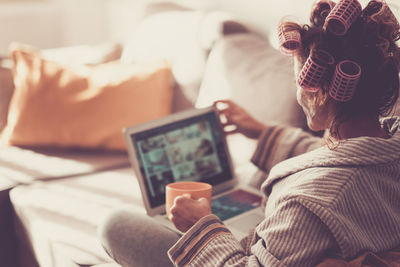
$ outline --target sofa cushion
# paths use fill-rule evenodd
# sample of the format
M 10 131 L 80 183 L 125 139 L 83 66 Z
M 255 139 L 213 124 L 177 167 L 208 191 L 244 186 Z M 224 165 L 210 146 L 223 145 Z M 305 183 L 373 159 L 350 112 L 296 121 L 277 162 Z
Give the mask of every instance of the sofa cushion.
M 83 64 L 90 64 L 92 65 L 104 63 L 120 59 L 122 51 L 122 44 L 111 42 L 109 43 L 103 43 L 96 45 L 86 45 L 72 46 L 39 50 L 43 57 L 52 61 L 56 61 L 65 64 L 70 64 L 74 65 Z M 12 61 L 8 58 L 0 58 L 0 133 L 1 133 L 6 124 L 8 112 L 9 104 L 14 90 L 14 86 L 12 74 Z
M 296 89 L 292 63 L 290 59 L 280 54 L 277 50 L 270 46 L 268 41 L 254 34 L 248 33 L 242 34 L 229 35 L 218 41 L 213 48 L 208 59 L 204 77 L 196 104 L 196 107 L 203 107 L 211 105 L 215 100 L 220 99 L 228 98 L 233 100 L 250 112 L 256 118 L 264 123 L 273 124 L 279 123 L 299 127 L 305 127 L 305 118 L 300 106 L 297 104 L 296 95 Z
M 25 184 L 29 184 L 40 180 L 45 181 L 63 178 L 112 169 L 129 166 L 129 162 L 127 152 L 117 151 L 95 150 L 64 149 L 52 148 L 24 148 L 12 146 L 0 147 L 0 180 L 2 183 Z
M 1 140 L 8 145 L 49 146 L 92 148 L 103 148 L 125 150 L 125 143 L 121 132 L 122 128 L 164 116 L 171 113 L 172 89 L 171 71 L 168 64 L 164 62 L 141 64 L 121 64 L 116 61 L 91 67 L 84 66 L 74 67 L 47 60 L 34 51 L 17 45 L 12 50 L 15 91 L 11 100 L 7 122 Z

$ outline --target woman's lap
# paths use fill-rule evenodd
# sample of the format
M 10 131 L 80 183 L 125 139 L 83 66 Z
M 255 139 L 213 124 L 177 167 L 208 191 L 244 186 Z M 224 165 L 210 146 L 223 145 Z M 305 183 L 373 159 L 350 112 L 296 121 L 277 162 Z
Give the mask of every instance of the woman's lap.
M 111 214 L 99 228 L 99 235 L 103 246 L 108 254 L 123 266 L 173 266 L 168 257 L 167 252 L 170 247 L 181 237 L 175 232 L 171 230 L 145 215 L 126 211 L 119 211 Z

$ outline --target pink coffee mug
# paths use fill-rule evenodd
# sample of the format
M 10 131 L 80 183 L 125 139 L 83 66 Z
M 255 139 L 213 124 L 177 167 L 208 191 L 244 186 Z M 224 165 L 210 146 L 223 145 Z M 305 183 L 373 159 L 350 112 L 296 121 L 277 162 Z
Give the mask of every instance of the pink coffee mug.
M 208 183 L 200 182 L 188 181 L 190 182 L 177 182 L 171 183 L 166 185 L 166 212 L 168 217 L 170 214 L 170 210 L 174 203 L 174 199 L 178 196 L 184 195 L 189 196 L 193 199 L 197 200 L 198 199 L 203 198 L 207 199 L 211 207 L 212 186 Z

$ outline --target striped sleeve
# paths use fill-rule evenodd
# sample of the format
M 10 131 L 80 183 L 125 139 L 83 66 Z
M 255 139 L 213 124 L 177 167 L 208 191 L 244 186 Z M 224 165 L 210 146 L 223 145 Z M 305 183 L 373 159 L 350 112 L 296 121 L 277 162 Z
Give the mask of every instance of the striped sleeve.
M 320 147 L 323 143 L 322 138 L 316 137 L 298 128 L 285 127 L 279 126 L 273 126 L 265 129 L 262 133 L 258 141 L 258 144 L 251 160 L 258 168 L 268 173 L 273 166 L 282 161 L 287 159 L 304 153 Z
M 203 218 L 182 237 L 169 251 L 170 258 L 176 266 L 198 266 L 207 267 L 222 266 L 249 267 L 272 266 L 280 267 L 287 266 L 315 266 L 324 256 L 327 251 L 338 250 L 336 241 L 327 227 L 319 218 L 306 208 L 295 201 L 287 201 L 281 205 L 257 227 L 257 233 L 258 239 L 250 249 L 250 253 L 246 253 L 241 245 L 215 215 L 210 215 Z
M 204 217 L 200 220 L 187 232 L 183 236 L 168 252 L 170 258 L 175 266 L 200 266 L 204 267 L 227 266 L 242 266 L 261 267 L 255 255 L 247 255 L 244 249 L 239 242 L 224 225 L 216 215 L 209 215 Z
M 232 235 L 231 233 L 217 216 L 213 215 L 208 215 L 199 220 L 168 252 L 170 258 L 173 263 L 177 266 L 187 266 L 206 245 L 212 240 L 220 236 L 225 235 Z

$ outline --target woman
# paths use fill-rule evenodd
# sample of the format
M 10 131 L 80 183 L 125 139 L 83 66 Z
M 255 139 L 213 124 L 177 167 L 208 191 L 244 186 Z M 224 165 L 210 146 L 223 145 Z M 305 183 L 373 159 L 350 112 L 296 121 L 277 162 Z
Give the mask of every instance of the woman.
M 145 217 L 124 212 L 116 213 L 106 222 L 101 231 L 104 246 L 108 253 L 123 266 L 168 266 L 174 264 L 178 266 L 314 266 L 327 257 L 351 260 L 365 251 L 376 252 L 390 250 L 400 246 L 400 145 L 399 118 L 381 118 L 390 113 L 398 97 L 399 89 L 400 50 L 395 42 L 400 38 L 399 25 L 384 2 L 372 1 L 362 10 L 357 0 L 343 0 L 336 4 L 329 1 L 318 2 L 313 8 L 310 25 L 302 26 L 292 22 L 283 21 L 279 28 L 282 53 L 294 56 L 298 101 L 305 113 L 309 127 L 314 131 L 327 130 L 326 143 L 295 128 L 262 125 L 236 104 L 228 100 L 216 102 L 226 105 L 220 112 L 227 117 L 226 126 L 234 126 L 235 130 L 226 133 L 238 132 L 260 140 L 252 160 L 259 168 L 270 173 L 260 188 L 265 195 L 265 219 L 243 240 L 237 240 L 217 217 L 212 214 L 204 200 L 197 201 L 184 197 L 177 197 L 171 211 L 171 220 L 184 234 L 180 236 Z

